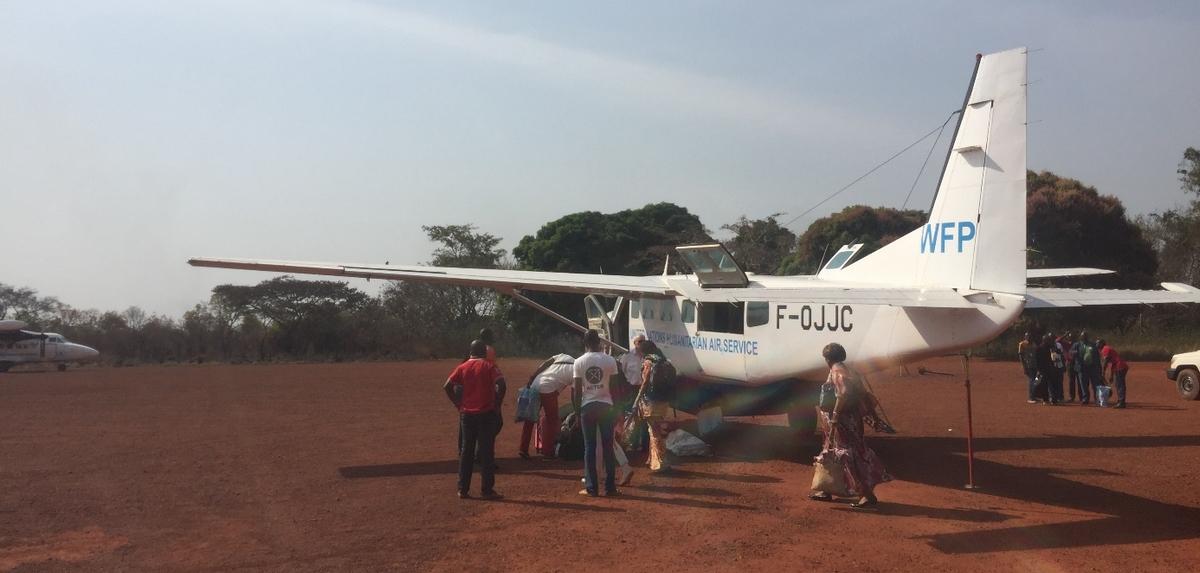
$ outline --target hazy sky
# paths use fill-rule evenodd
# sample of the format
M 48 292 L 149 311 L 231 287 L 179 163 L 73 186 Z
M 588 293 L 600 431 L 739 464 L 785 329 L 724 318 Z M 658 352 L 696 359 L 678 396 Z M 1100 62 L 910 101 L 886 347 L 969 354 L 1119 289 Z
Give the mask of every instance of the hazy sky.
M 1174 172 L 1185 147 L 1200 144 L 1200 2 L 1151 3 L 937 2 L 910 3 L 516 2 L 188 1 L 0 1 L 0 204 L 4 242 L 0 250 L 0 283 L 31 287 L 80 308 L 122 309 L 130 305 L 177 316 L 223 282 L 255 283 L 266 275 L 188 267 L 192 255 L 410 264 L 428 260 L 431 248 L 420 225 L 470 223 L 503 238 L 507 249 L 551 219 L 580 210 L 614 211 L 664 200 L 686 206 L 714 230 L 744 214 L 753 218 L 784 211 L 789 219 L 942 122 L 961 103 L 976 53 L 1030 47 L 1029 166 L 1081 179 L 1121 198 L 1133 214 L 1162 210 L 1184 200 Z M 900 206 L 929 147 L 923 145 L 792 226 L 799 232 L 813 219 L 852 203 Z M 927 208 L 943 157 L 938 149 L 909 206 Z

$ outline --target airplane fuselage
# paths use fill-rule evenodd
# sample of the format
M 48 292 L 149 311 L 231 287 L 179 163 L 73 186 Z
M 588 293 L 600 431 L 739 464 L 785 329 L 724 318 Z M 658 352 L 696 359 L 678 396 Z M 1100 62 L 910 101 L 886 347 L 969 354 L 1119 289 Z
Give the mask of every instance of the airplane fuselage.
M 859 303 L 831 304 L 779 301 L 745 301 L 739 305 L 722 303 L 695 303 L 685 297 L 642 298 L 628 305 L 629 339 L 641 334 L 654 341 L 673 362 L 680 374 L 700 381 L 743 386 L 760 386 L 786 379 L 823 380 L 827 368 L 820 351 L 827 343 L 838 342 L 848 350 L 848 362 L 865 373 L 910 361 L 949 353 L 993 339 L 1016 320 L 1024 306 L 1023 297 L 994 295 L 971 308 L 913 308 Z
M 68 341 L 60 335 L 53 333 L 29 333 L 23 331 L 16 333 L 0 333 L 0 372 L 20 364 L 49 363 L 64 365 L 70 362 L 79 362 L 96 358 L 99 354 L 95 349 Z

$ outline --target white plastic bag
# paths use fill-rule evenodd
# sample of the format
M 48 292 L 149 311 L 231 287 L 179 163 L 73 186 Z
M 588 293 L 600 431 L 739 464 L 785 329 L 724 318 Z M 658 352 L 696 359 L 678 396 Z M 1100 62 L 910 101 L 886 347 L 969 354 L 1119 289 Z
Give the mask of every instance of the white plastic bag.
M 681 429 L 677 429 L 668 434 L 666 441 L 666 448 L 673 454 L 680 457 L 689 456 L 711 456 L 712 454 L 710 446 L 699 438 Z

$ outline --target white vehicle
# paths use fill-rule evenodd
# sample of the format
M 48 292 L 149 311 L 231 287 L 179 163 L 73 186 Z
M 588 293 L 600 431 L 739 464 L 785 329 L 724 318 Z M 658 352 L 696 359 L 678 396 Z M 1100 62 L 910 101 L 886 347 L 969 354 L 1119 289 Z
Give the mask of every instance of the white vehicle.
M 628 276 L 459 268 L 198 258 L 188 261 L 195 266 L 439 283 L 493 288 L 577 328 L 584 328 L 525 297 L 525 291 L 547 291 L 616 296 L 617 304 L 607 311 L 597 297 L 588 297 L 587 312 L 629 338 L 641 332 L 656 342 L 676 365 L 683 383 L 676 406 L 686 411 L 720 407 L 723 415 L 788 414 L 794 428 L 813 428 L 815 391 L 828 369 L 820 354 L 826 343 L 837 342 L 846 347 L 850 363 L 865 372 L 968 348 L 998 336 L 1026 309 L 1098 305 L 1200 302 L 1200 290 L 1184 284 L 1164 284 L 1165 290 L 1094 290 L 1027 287 L 1027 279 L 1106 272 L 1095 269 L 1026 269 L 1026 50 L 1022 48 L 978 57 L 927 224 L 855 262 L 860 245 L 843 247 L 815 276 L 762 276 L 745 273 L 720 244 L 678 247 L 692 273 L 660 276 Z
M 1167 378 L 1176 382 L 1177 388 L 1182 398 L 1186 400 L 1195 400 L 1200 398 L 1200 350 L 1173 355 L 1170 366 L 1167 371 Z
M 69 362 L 80 362 L 96 358 L 100 354 L 95 349 L 68 341 L 60 334 L 45 332 L 34 332 L 25 330 L 27 323 L 15 320 L 0 320 L 0 372 L 5 372 L 18 364 L 49 363 L 56 364 L 59 371 L 65 371 Z

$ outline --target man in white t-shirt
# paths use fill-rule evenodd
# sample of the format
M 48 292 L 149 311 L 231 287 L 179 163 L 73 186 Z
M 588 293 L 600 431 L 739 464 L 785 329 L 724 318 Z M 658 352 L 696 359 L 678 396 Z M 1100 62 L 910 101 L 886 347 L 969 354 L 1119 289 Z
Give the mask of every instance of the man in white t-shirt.
M 559 428 L 558 402 L 561 391 L 573 384 L 573 366 L 575 359 L 567 354 L 558 354 L 543 362 L 527 384 L 539 392 L 540 405 L 543 411 L 543 415 L 536 424 L 538 428 L 538 442 L 536 447 L 544 457 L 551 458 L 555 456 L 554 450 Z M 525 420 L 521 438 L 519 454 L 522 458 L 529 459 L 529 445 L 535 424 Z
M 614 408 L 610 387 L 611 377 L 619 371 L 616 359 L 600 351 L 602 342 L 598 331 L 590 328 L 584 336 L 584 345 L 587 352 L 575 360 L 573 367 L 574 388 L 573 403 L 580 415 L 584 440 L 585 489 L 580 491 L 580 495 L 599 496 L 596 462 L 596 450 L 598 445 L 603 455 L 605 470 L 605 496 L 617 495 L 613 449 Z

